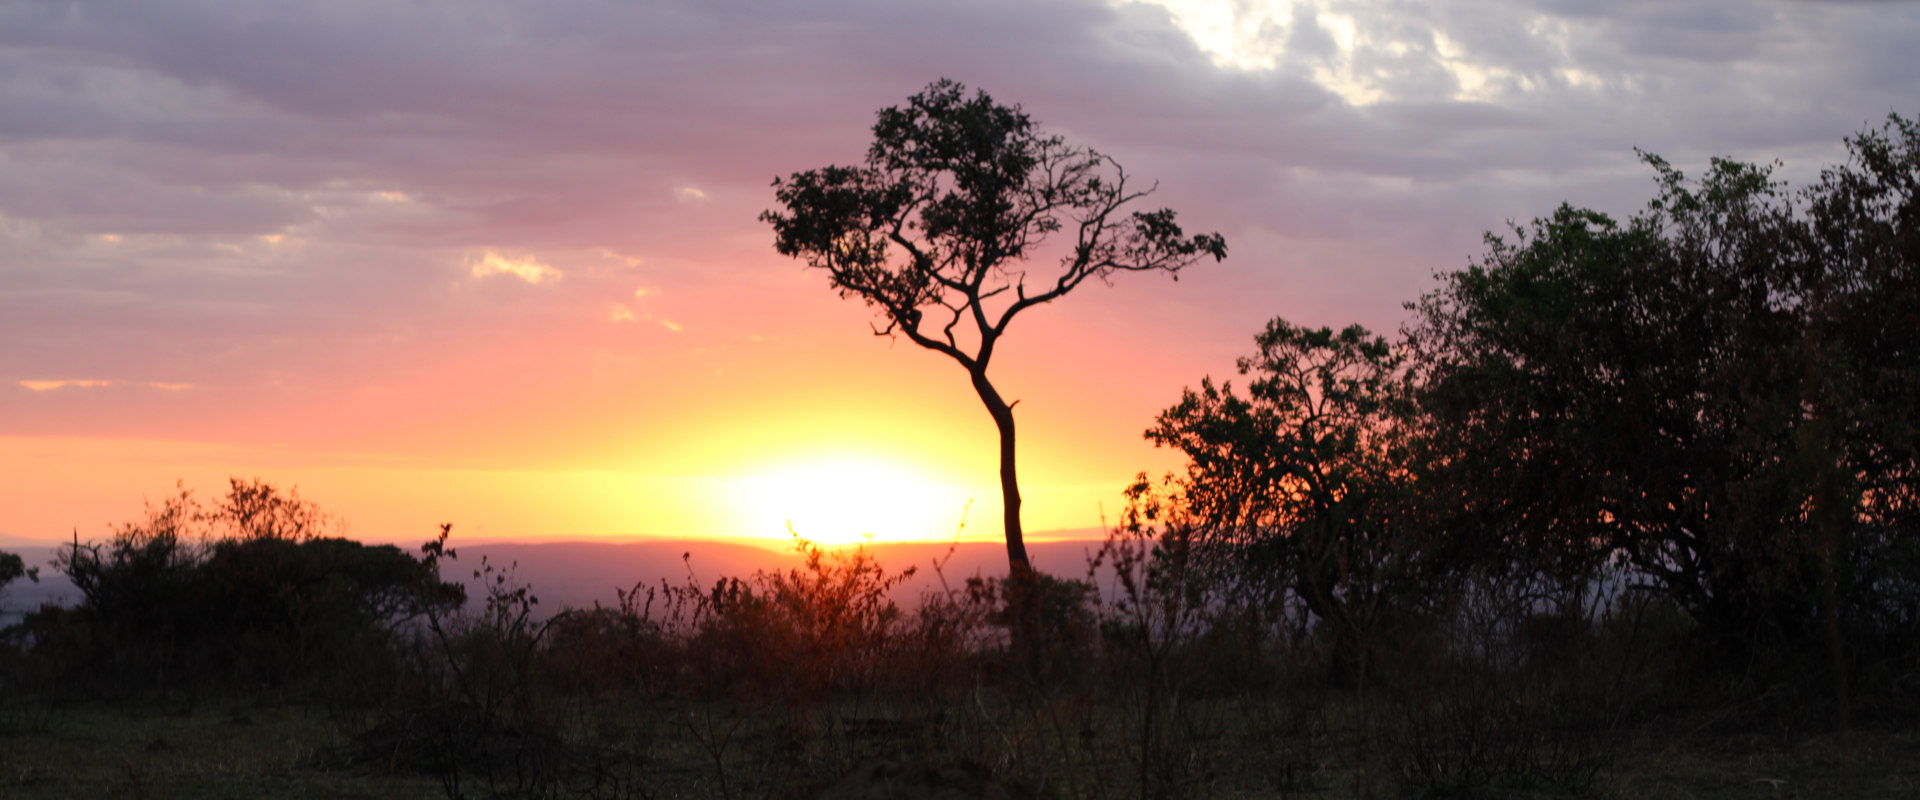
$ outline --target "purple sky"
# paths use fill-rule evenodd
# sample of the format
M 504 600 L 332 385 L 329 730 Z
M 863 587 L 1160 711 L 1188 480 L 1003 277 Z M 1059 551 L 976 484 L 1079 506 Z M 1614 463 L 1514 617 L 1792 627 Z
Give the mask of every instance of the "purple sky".
M 1653 191 L 1636 146 L 1696 173 L 1712 155 L 1785 163 L 1779 173 L 1799 185 L 1842 157 L 1841 138 L 1920 107 L 1920 3 L 1771 1 L 1110 3 L 1097 0 L 800 3 L 429 0 L 41 2 L 0 3 L 0 442 L 0 476 L 19 487 L 0 497 L 0 533 L 37 537 L 114 518 L 63 506 L 105 493 L 156 495 L 183 472 L 161 450 L 100 478 L 71 440 L 142 440 L 256 449 L 227 468 L 298 477 L 316 464 L 729 475 L 762 444 L 791 450 L 840 436 L 918 447 L 972 479 L 978 459 L 909 433 L 915 425 L 991 434 L 954 366 L 867 334 L 867 313 L 773 250 L 757 213 L 772 204 L 772 177 L 862 157 L 874 112 L 945 76 L 1022 106 L 1048 129 L 1115 156 L 1191 229 L 1223 232 L 1231 257 L 1171 281 L 1135 275 L 1022 317 L 996 379 L 1017 398 L 1043 482 L 1095 485 L 1170 463 L 1137 440 L 1153 414 L 1206 374 L 1224 375 L 1268 317 L 1393 331 L 1436 270 L 1458 269 L 1482 251 L 1481 234 L 1569 202 L 1627 215 Z M 381 503 L 367 499 L 360 516 L 386 525 Z

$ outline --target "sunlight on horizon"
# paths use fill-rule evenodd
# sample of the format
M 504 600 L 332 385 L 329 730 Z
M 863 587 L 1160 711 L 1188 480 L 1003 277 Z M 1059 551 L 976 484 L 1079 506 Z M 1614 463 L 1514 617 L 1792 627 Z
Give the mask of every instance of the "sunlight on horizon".
M 204 500 L 218 495 L 231 477 L 260 479 L 300 493 L 347 522 L 350 539 L 413 547 L 449 522 L 459 542 L 714 540 L 787 549 L 787 523 L 809 540 L 828 545 L 914 541 L 1002 542 L 999 488 L 990 465 L 962 464 L 940 450 L 791 443 L 768 447 L 775 455 L 738 454 L 693 466 L 690 451 L 662 450 L 660 461 L 684 464 L 678 471 L 654 462 L 609 466 L 520 465 L 409 455 L 304 450 L 272 446 L 95 437 L 0 437 L 0 544 L 49 546 L 72 538 L 99 539 L 115 525 L 143 518 L 146 506 L 188 487 Z M 1083 476 L 1051 462 L 1042 451 L 1024 465 L 1025 531 L 1030 542 L 1082 538 L 1116 514 L 1125 479 Z
M 780 461 L 732 481 L 731 504 L 739 530 L 756 537 L 779 538 L 788 536 L 788 528 L 804 539 L 826 545 L 858 543 L 952 539 L 964 518 L 977 516 L 978 507 L 969 512 L 968 503 L 978 494 L 943 482 L 894 459 L 859 454 Z

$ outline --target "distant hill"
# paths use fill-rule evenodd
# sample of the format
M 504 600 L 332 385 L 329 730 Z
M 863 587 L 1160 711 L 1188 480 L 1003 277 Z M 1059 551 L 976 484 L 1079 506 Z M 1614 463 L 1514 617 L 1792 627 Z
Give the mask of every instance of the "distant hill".
M 0 550 L 19 553 L 22 549 L 37 547 L 49 547 L 58 545 L 61 540 L 53 539 L 32 538 L 0 531 Z
M 59 605 L 71 605 L 79 602 L 80 594 L 66 576 L 52 569 L 51 562 L 58 548 L 44 545 L 28 546 L 0 545 L 0 549 L 21 556 L 28 567 L 39 567 L 39 579 L 37 583 L 21 578 L 0 591 L 0 627 L 17 621 L 22 613 L 48 603 Z
M 686 540 L 654 540 L 622 543 L 586 542 L 454 544 L 458 558 L 443 563 L 443 577 L 468 583 L 471 597 L 481 596 L 473 572 L 482 568 L 482 559 L 500 569 L 512 567 L 515 581 L 530 587 L 547 615 L 566 607 L 615 606 L 618 591 L 640 584 L 657 587 L 663 581 L 684 586 L 690 575 L 696 584 L 706 589 L 723 577 L 747 577 L 758 571 L 794 569 L 803 565 L 799 554 L 791 548 L 772 549 L 761 544 Z M 996 541 L 959 543 L 880 543 L 866 546 L 890 574 L 916 567 L 916 574 L 893 591 L 892 598 L 904 604 L 914 603 L 925 593 L 941 591 L 941 575 L 952 588 L 959 589 L 968 577 L 1005 577 L 1007 570 L 1005 545 Z M 0 546 L 42 569 L 39 583 L 20 581 L 9 586 L 0 600 L 0 625 L 16 619 L 20 613 L 46 603 L 69 605 L 79 602 L 79 593 L 65 577 L 48 566 L 58 548 L 47 546 Z M 1062 577 L 1085 578 L 1088 557 L 1100 547 L 1099 540 L 1029 542 L 1029 556 L 1039 570 Z M 933 567 L 936 559 L 944 559 L 938 572 Z
M 517 563 L 515 578 L 540 598 L 543 610 L 616 604 L 616 590 L 661 584 L 684 585 L 690 576 L 703 589 L 723 577 L 747 577 L 758 571 L 785 570 L 801 567 L 802 557 L 794 550 L 774 551 L 759 546 L 707 541 L 648 541 L 629 543 L 564 542 L 529 544 L 485 544 L 457 547 L 460 558 L 443 567 L 443 575 L 473 583 L 472 571 L 480 568 L 482 556 L 498 568 Z M 941 590 L 940 575 L 955 589 L 971 576 L 1004 577 L 1007 572 L 1005 545 L 997 542 L 960 543 L 881 543 L 866 547 L 890 574 L 916 567 L 916 574 L 893 591 L 895 601 L 910 602 L 931 591 Z M 1096 540 L 1029 543 L 1029 556 L 1039 570 L 1064 577 L 1084 578 L 1088 555 L 1100 547 Z M 934 560 L 944 558 L 940 571 L 933 569 Z

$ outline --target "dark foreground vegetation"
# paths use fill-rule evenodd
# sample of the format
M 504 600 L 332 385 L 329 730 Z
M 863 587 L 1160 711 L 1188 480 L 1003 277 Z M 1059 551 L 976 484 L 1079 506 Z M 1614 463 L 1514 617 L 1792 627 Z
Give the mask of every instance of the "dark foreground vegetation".
M 1205 381 L 1157 418 L 1147 437 L 1191 458 L 1185 474 L 1143 479 L 1085 579 L 1037 576 L 1011 612 L 1003 581 L 934 572 L 943 590 L 901 607 L 887 593 L 903 576 L 859 550 L 829 553 L 802 542 L 803 567 L 705 583 L 634 585 L 612 606 L 544 613 L 509 565 L 460 562 L 447 529 L 416 551 L 347 541 L 318 507 L 264 483 L 237 481 L 212 505 L 184 491 L 98 542 L 75 541 L 54 564 L 85 595 L 78 607 L 31 611 L 0 646 L 0 793 L 6 796 L 717 797 L 1910 797 L 1920 794 L 1920 335 L 1920 126 L 1899 118 L 1848 141 L 1853 159 L 1792 194 L 1757 166 L 1721 161 L 1696 182 L 1650 156 L 1660 194 L 1629 222 L 1570 207 L 1497 239 L 1482 262 L 1443 277 L 1399 339 L 1272 322 L 1241 366 L 1245 388 Z M 0 582 L 28 578 L 27 565 L 0 557 Z M 482 580 L 476 593 L 443 578 L 458 569 Z

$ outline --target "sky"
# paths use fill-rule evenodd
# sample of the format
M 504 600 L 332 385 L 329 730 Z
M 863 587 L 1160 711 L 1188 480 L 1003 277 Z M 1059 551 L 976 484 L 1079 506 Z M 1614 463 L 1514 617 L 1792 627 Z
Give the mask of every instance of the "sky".
M 1204 376 L 1227 377 L 1267 319 L 1397 332 L 1410 302 L 1484 251 L 1482 236 L 1570 203 L 1628 216 L 1653 194 L 1636 147 L 1696 174 L 1713 155 L 1770 163 L 1797 185 L 1844 158 L 1843 137 L 1920 109 L 1920 3 L 1757 0 L 1014 1 L 442 0 L 158 0 L 82 2 L 0 0 L 0 544 L 97 537 L 183 486 L 217 497 L 231 475 L 296 487 L 370 541 L 419 541 L 451 521 L 457 537 L 485 540 L 788 537 L 788 528 L 821 541 L 999 537 L 994 429 L 958 365 L 909 343 L 872 335 L 873 313 L 771 247 L 772 178 L 864 157 L 874 116 L 944 76 L 1021 107 L 1045 129 L 1106 154 L 1157 189 L 1141 206 L 1173 208 L 1188 230 L 1223 233 L 1231 255 L 1180 275 L 1125 275 L 1025 313 L 1011 327 L 991 374 L 1017 411 L 1029 535 L 1081 535 L 1117 520 L 1128 481 L 1182 463 L 1141 439 L 1154 417 Z

